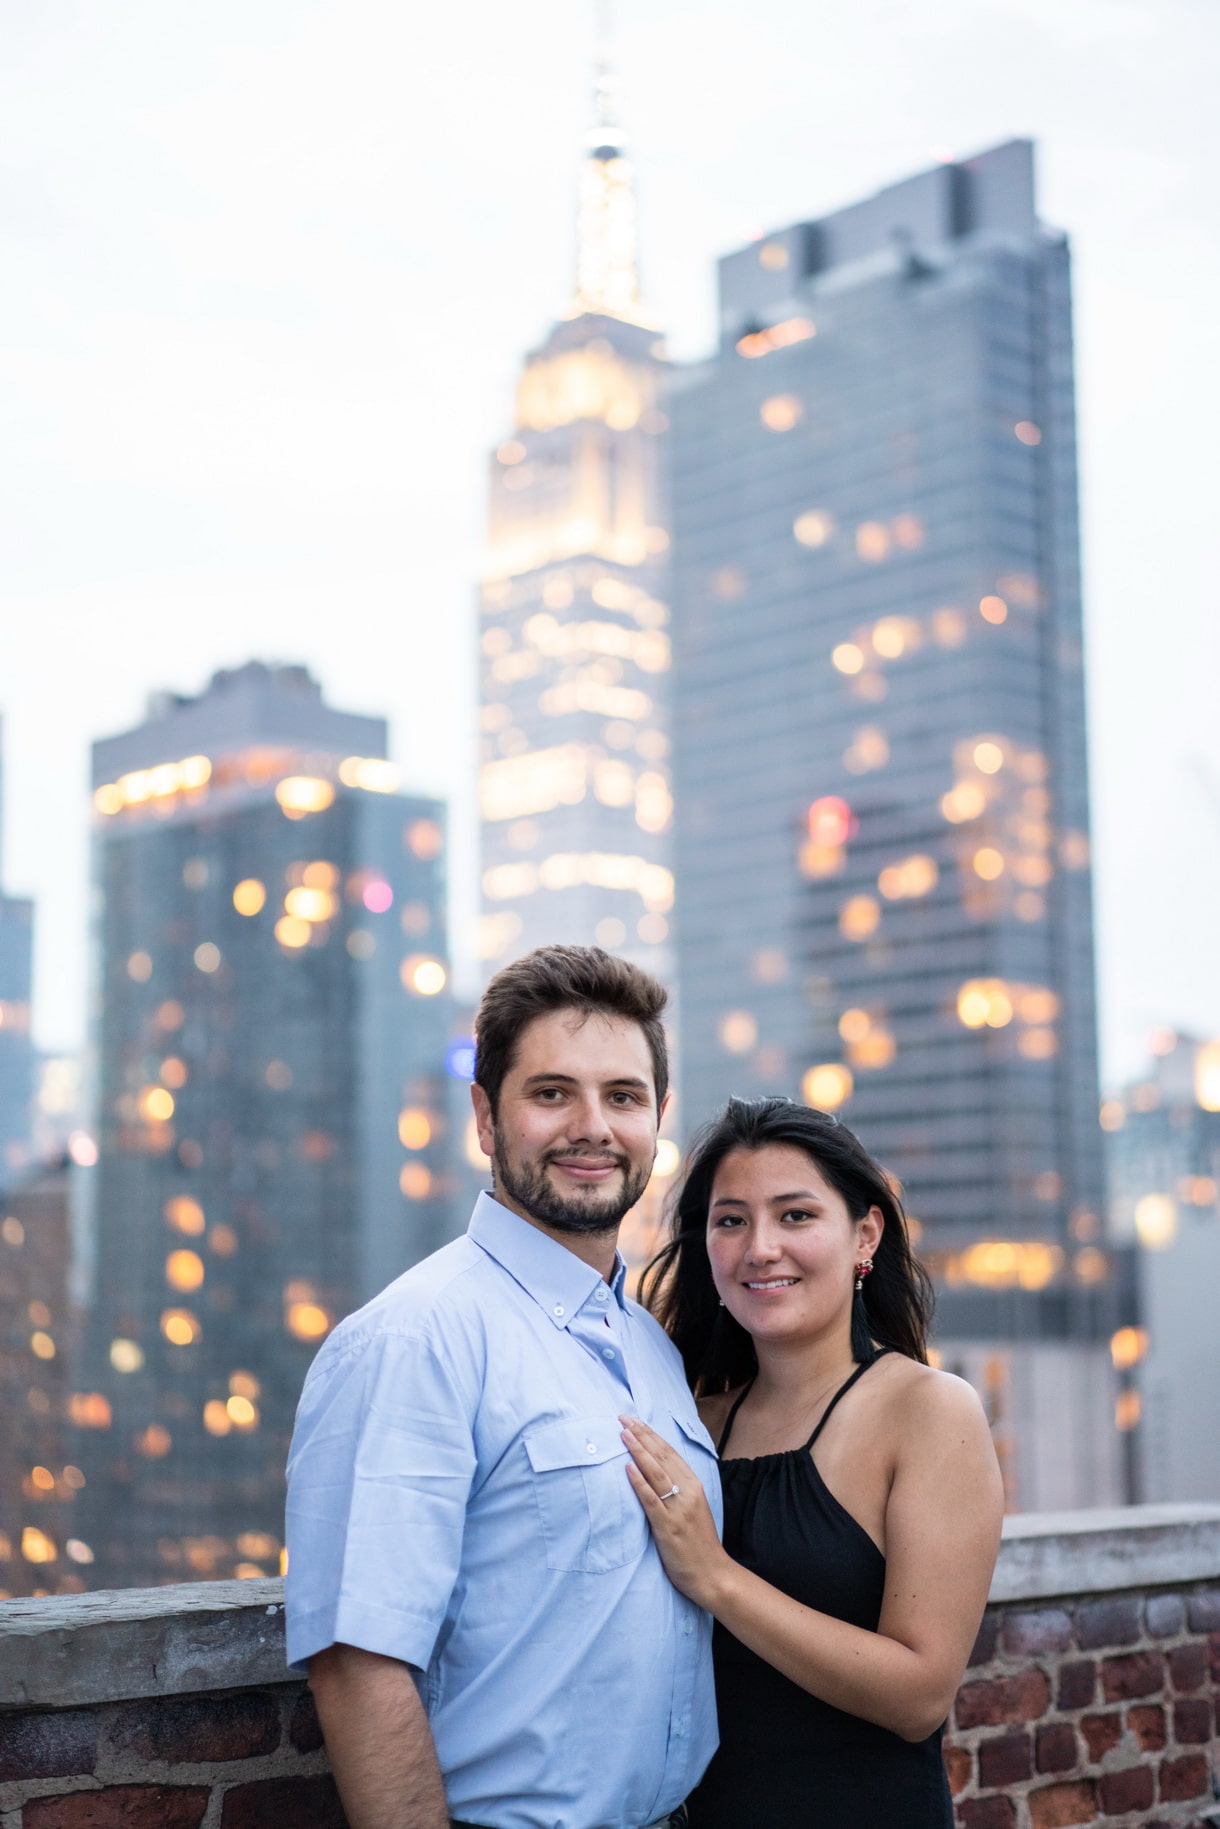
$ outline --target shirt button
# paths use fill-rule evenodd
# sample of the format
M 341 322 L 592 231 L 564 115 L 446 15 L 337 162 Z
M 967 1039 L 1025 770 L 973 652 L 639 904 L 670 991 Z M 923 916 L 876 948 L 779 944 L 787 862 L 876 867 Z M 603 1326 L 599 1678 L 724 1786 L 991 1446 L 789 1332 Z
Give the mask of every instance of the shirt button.
M 611 1361 L 615 1356 L 614 1349 L 610 1347 L 602 1348 L 603 1357 Z
M 593 1454 L 597 1452 L 596 1444 L 592 1441 L 588 1441 L 586 1444 L 587 1453 Z
M 606 1302 L 609 1298 L 609 1291 L 606 1285 L 603 1283 L 598 1286 L 596 1293 L 596 1299 L 601 1302 Z
M 687 1619 L 683 1625 L 683 1634 L 690 1635 L 694 1629 L 692 1620 Z
M 563 1304 L 556 1304 L 553 1309 L 554 1316 L 561 1318 L 566 1314 L 566 1310 Z

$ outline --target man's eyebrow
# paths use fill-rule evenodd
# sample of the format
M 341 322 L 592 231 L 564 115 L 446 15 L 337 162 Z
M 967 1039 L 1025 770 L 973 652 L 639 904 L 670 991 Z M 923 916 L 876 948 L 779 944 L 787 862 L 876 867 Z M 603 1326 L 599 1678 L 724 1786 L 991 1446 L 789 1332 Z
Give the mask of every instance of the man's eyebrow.
M 543 1072 L 530 1076 L 525 1083 L 526 1090 L 541 1085 L 561 1085 L 574 1086 L 580 1083 L 575 1076 L 559 1073 L 547 1073 Z M 623 1075 L 601 1082 L 602 1085 L 644 1090 L 649 1090 L 649 1082 L 641 1077 Z

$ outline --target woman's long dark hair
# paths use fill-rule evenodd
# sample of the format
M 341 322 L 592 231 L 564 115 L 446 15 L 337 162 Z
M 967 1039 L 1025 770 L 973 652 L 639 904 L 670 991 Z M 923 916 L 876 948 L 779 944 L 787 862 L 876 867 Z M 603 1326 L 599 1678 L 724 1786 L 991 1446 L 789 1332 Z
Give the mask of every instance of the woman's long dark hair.
M 643 1273 L 640 1298 L 673 1338 L 682 1356 L 688 1379 L 698 1396 L 733 1390 L 755 1375 L 758 1365 L 752 1337 L 720 1302 L 714 1286 L 706 1244 L 707 1219 L 716 1171 L 729 1152 L 784 1144 L 802 1150 L 845 1201 L 850 1219 L 859 1221 L 875 1205 L 884 1217 L 884 1230 L 873 1257 L 873 1271 L 853 1299 L 851 1341 L 853 1359 L 868 1364 L 882 1346 L 927 1364 L 927 1337 L 934 1303 L 931 1280 L 911 1252 L 901 1200 L 887 1175 L 850 1130 L 830 1114 L 775 1096 L 752 1100 L 731 1099 L 723 1115 L 704 1130 L 692 1146 L 671 1212 L 671 1238 Z

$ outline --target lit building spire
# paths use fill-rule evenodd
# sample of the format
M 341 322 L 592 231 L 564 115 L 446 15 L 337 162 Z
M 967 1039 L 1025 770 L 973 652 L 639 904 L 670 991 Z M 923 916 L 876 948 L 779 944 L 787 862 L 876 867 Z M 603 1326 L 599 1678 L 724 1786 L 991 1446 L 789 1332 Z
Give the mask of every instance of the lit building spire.
M 643 322 L 638 293 L 635 198 L 632 167 L 617 116 L 615 79 L 609 60 L 609 0 L 598 0 L 594 124 L 586 137 L 587 153 L 581 169 L 578 205 L 576 288 L 572 316 L 596 312 L 631 322 Z

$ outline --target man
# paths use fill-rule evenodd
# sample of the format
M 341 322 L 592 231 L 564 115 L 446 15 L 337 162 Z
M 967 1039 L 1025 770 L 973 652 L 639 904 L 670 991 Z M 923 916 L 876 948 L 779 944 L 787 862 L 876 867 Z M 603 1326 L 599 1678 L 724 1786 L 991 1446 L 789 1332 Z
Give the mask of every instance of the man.
M 473 1100 L 480 1140 L 492 1163 L 494 1195 L 481 1194 L 467 1234 L 412 1269 L 334 1331 L 313 1364 L 302 1396 L 289 1466 L 287 1607 L 289 1659 L 307 1667 L 350 1829 L 444 1829 L 451 1821 L 484 1829 L 636 1829 L 672 1821 L 716 1746 L 709 1620 L 669 1585 L 627 1476 L 621 1416 L 642 1416 L 695 1466 L 719 1518 L 716 1463 L 671 1342 L 625 1292 L 617 1228 L 648 1182 L 668 1093 L 662 988 L 642 971 L 598 949 L 551 946 L 520 959 L 493 978 L 479 1007 Z

